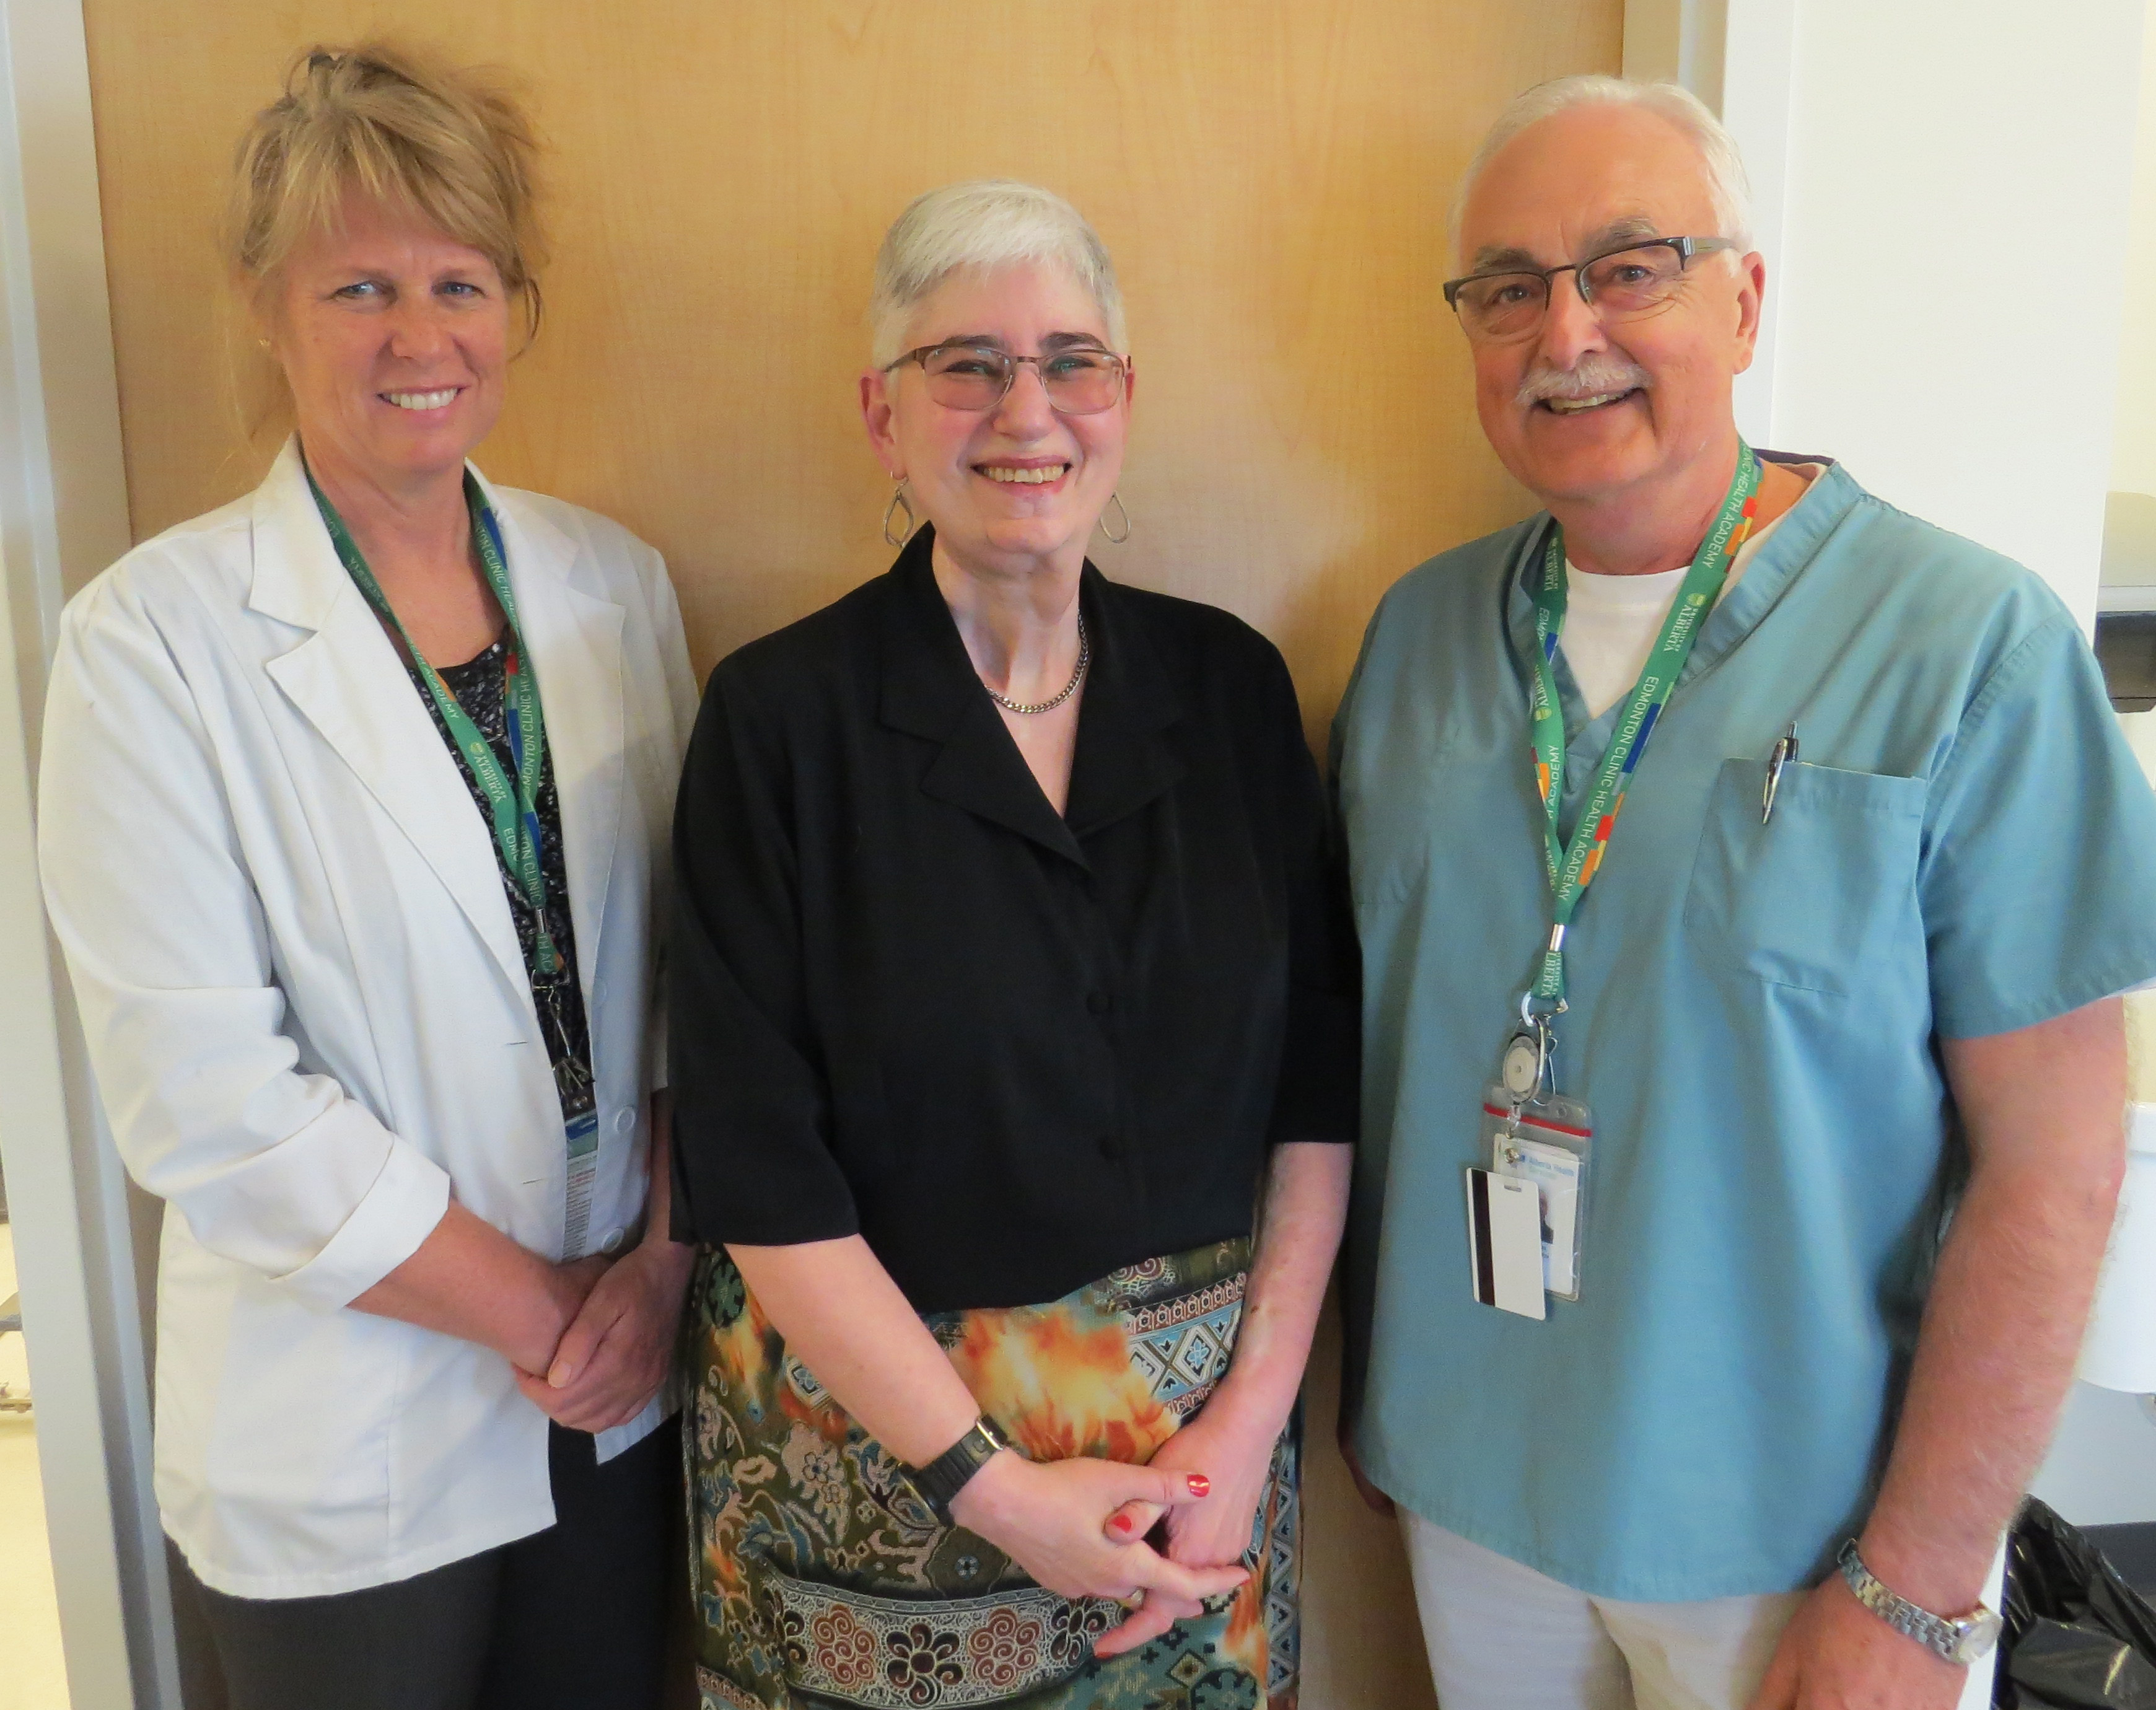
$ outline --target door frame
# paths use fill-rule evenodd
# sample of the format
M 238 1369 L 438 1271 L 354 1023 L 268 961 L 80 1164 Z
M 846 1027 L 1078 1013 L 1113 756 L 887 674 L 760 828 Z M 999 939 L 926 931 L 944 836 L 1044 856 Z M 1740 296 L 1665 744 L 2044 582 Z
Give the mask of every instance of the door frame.
M 69 1690 L 74 1710 L 180 1710 L 167 1568 L 151 1483 L 149 1379 L 136 1216 L 116 1153 L 103 1136 L 72 1005 L 35 886 L 33 804 L 44 690 L 64 596 L 128 548 L 130 535 L 83 18 L 79 3 L 0 0 L 0 1086 L 8 1089 L 0 1137 L 38 1418 L 38 1450 Z

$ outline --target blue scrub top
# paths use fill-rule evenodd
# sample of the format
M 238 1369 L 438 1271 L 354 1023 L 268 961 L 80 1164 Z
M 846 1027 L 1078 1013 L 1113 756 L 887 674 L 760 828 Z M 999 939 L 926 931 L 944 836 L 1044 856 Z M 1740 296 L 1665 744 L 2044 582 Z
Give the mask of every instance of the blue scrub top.
M 2119 729 L 2079 625 L 2037 578 L 1997 554 L 1893 510 L 1830 465 L 1755 554 L 1707 622 L 1631 786 L 1610 846 L 1566 940 L 1570 1011 L 1559 1023 L 1559 1080 L 1595 1117 L 1579 1299 L 1535 1322 L 1471 1300 L 1462 1168 L 1477 1163 L 1479 1107 L 1550 923 L 1526 708 L 1533 619 L 1522 578 L 1549 523 L 1546 514 L 1433 559 L 1390 589 L 1371 624 L 1333 737 L 1365 971 L 1364 1127 L 1348 1249 L 1349 1396 L 1361 1395 L 1357 1443 L 1374 1481 L 1424 1517 L 1594 1595 L 1656 1601 L 1785 1591 L 1814 1582 L 1869 1508 L 1964 1153 L 1934 1041 L 2025 1028 L 2156 977 L 2156 802 Z M 1567 727 L 1567 833 L 1623 704 L 1590 722 L 1559 651 Z M 1771 824 L 1760 822 L 1765 761 L 1794 719 L 1802 759 L 1784 774 Z

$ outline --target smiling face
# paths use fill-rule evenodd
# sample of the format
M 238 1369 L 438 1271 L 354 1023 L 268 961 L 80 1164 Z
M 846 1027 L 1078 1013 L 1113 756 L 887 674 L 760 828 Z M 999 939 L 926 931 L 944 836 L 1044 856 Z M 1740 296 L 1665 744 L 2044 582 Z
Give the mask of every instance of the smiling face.
M 456 470 L 493 426 L 501 409 L 510 331 L 510 306 L 496 269 L 485 255 L 447 237 L 417 214 L 354 195 L 346 198 L 340 229 L 319 234 L 294 251 L 270 282 L 263 303 L 263 327 L 291 389 L 303 444 L 316 467 L 393 491 Z
M 1517 341 L 1475 345 L 1477 410 L 1487 438 L 1508 470 L 1548 504 L 1596 505 L 1691 486 L 1703 467 L 1718 484 L 1733 453 L 1732 378 L 1751 362 L 1764 271 L 1758 257 L 1721 254 L 1693 259 L 1672 298 L 1643 316 L 1605 325 L 1581 298 L 1570 272 L 1553 280 L 1549 308 L 1537 331 Z M 1693 142 L 1671 121 L 1641 108 L 1599 103 L 1566 110 L 1523 131 L 1490 161 L 1463 209 L 1460 244 L 1465 271 L 1514 265 L 1537 270 L 1580 260 L 1638 237 L 1720 235 L 1707 173 Z
M 1074 567 L 1117 482 L 1128 426 L 1131 388 L 1113 408 L 1097 413 L 1065 416 L 1051 408 L 1035 366 L 1022 366 L 998 405 L 977 412 L 952 408 L 932 398 L 921 364 L 906 360 L 886 373 L 871 370 L 861 377 L 861 403 L 871 442 L 889 475 L 906 480 L 916 509 L 936 527 L 937 545 L 967 567 L 1014 572 L 1052 563 Z M 916 310 L 906 338 L 908 349 L 962 340 L 1026 357 L 1078 345 L 1109 349 L 1104 316 L 1086 289 L 1063 266 L 1027 264 L 982 273 L 966 270 L 947 277 Z

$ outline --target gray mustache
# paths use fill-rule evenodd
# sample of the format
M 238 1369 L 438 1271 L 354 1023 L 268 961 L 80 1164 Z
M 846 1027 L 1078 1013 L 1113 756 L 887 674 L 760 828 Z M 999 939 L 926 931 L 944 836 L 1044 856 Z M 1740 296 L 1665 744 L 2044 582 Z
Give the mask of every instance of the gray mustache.
M 1650 387 L 1651 381 L 1645 371 L 1630 361 L 1599 352 L 1587 354 L 1570 370 L 1538 368 L 1527 374 L 1516 393 L 1516 402 L 1524 409 L 1548 398 L 1581 398 Z

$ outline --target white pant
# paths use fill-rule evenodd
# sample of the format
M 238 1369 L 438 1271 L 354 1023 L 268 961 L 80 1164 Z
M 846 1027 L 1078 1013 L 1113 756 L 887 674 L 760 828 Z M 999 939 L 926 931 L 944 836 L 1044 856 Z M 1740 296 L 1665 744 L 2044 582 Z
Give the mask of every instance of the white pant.
M 1437 1696 L 1443 1710 L 1743 1710 L 1763 1678 L 1783 1630 L 1804 1599 L 1803 1593 L 1738 1596 L 1691 1602 L 1636 1602 L 1589 1596 L 1401 1509 L 1402 1527 Z

